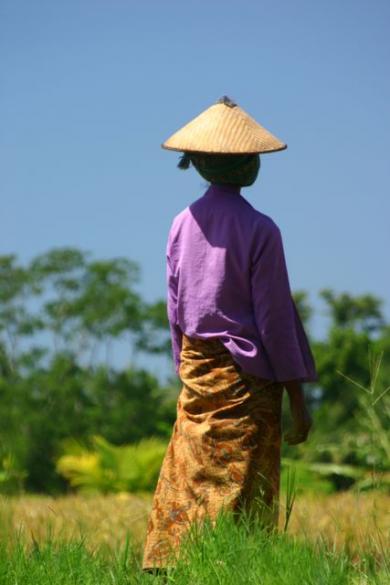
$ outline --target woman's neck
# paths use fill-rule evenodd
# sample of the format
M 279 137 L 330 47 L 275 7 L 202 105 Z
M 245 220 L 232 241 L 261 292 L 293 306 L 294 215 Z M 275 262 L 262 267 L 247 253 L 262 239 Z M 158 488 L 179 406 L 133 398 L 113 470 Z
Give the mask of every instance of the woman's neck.
M 236 192 L 240 194 L 241 190 L 241 186 L 236 185 L 232 184 L 212 183 L 212 186 L 218 189 L 232 192 Z

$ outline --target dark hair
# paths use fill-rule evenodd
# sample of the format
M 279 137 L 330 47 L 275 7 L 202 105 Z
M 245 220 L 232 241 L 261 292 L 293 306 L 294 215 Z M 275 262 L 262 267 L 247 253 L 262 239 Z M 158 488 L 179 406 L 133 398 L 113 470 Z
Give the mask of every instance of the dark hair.
M 211 183 L 232 184 L 240 186 L 248 186 L 254 183 L 257 177 L 260 167 L 260 157 L 258 153 L 241 154 L 223 153 L 185 152 L 181 157 L 177 166 L 181 169 L 188 169 L 191 163 L 197 170 L 201 176 Z

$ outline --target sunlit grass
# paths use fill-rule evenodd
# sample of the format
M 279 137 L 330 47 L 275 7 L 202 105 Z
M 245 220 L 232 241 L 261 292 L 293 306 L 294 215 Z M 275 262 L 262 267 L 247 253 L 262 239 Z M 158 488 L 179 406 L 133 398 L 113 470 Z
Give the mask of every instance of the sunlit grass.
M 127 534 L 131 535 L 135 545 L 140 551 L 145 535 L 146 523 L 151 503 L 151 494 L 135 495 L 124 493 L 112 495 L 73 495 L 55 498 L 46 496 L 26 495 L 19 497 L 0 496 L 0 540 L 12 548 L 20 534 L 28 546 L 43 542 L 49 537 L 55 540 L 59 538 L 70 541 L 83 536 L 87 548 L 93 549 L 99 545 L 113 550 L 125 542 Z M 390 496 L 379 492 L 372 492 L 357 494 L 350 492 L 341 492 L 332 495 L 318 494 L 297 494 L 289 520 L 287 533 L 301 539 L 312 541 L 322 540 L 332 549 L 341 550 L 345 548 L 352 560 L 357 561 L 366 553 L 374 556 L 381 563 L 385 558 L 384 550 L 390 547 L 389 531 L 390 527 Z M 286 518 L 285 494 L 281 493 L 280 532 L 284 529 Z
M 144 537 L 147 515 L 150 508 L 151 496 L 146 493 L 144 497 L 124 493 L 108 495 L 72 495 L 59 497 L 39 496 L 29 494 L 19 497 L 0 496 L 0 540 L 7 542 L 11 548 L 20 534 L 29 547 L 34 542 L 43 542 L 49 537 L 54 539 L 59 538 L 70 541 L 85 536 L 86 546 L 93 549 L 97 546 L 105 546 L 113 550 L 126 539 L 126 533 L 130 533 L 138 543 Z
M 236 524 L 229 516 L 221 516 L 215 528 L 206 523 L 203 532 L 189 532 L 188 546 L 184 546 L 175 570 L 168 575 L 168 582 L 177 585 L 192 583 L 234 585 L 251 583 L 265 585 L 289 583 L 321 585 L 368 584 L 384 585 L 390 579 L 390 570 L 387 559 L 389 520 L 387 513 L 390 497 L 380 493 L 369 493 L 358 496 L 351 493 L 341 493 L 330 496 L 309 496 L 297 495 L 288 525 L 288 530 L 284 533 L 285 515 L 282 507 L 279 534 L 264 533 L 258 525 L 243 520 Z M 3 496 L 0 500 L 0 584 L 46 585 L 67 584 L 100 584 L 162 583 L 164 578 L 142 573 L 140 569 L 142 545 L 152 497 L 120 494 L 107 496 L 70 496 L 57 498 L 30 496 L 12 498 Z

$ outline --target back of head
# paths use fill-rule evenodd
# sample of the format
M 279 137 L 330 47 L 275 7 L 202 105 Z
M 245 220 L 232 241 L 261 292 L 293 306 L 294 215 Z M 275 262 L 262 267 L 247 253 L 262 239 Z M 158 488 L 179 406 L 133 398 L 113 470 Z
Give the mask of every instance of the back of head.
M 212 183 L 236 185 L 242 187 L 249 186 L 253 184 L 257 178 L 260 167 L 260 157 L 258 153 L 252 154 L 218 154 L 202 152 L 185 152 L 177 166 L 182 169 L 188 169 L 191 163 L 203 178 Z

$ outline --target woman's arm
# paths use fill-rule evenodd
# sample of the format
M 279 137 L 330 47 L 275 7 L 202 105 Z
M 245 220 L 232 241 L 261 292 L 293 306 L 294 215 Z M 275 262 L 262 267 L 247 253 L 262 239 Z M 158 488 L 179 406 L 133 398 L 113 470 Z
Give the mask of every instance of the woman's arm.
M 309 432 L 312 426 L 312 419 L 306 404 L 303 388 L 301 383 L 295 380 L 284 382 L 284 383 L 289 399 L 290 411 L 292 418 L 292 426 L 284 435 L 284 439 L 288 444 L 293 445 L 306 441 Z
M 173 271 L 169 254 L 169 250 L 167 250 L 166 259 L 166 269 L 167 291 L 167 313 L 170 329 L 173 359 L 176 373 L 179 374 L 180 359 L 180 355 L 182 344 L 182 332 L 177 323 L 177 280 Z
M 257 233 L 251 260 L 251 284 L 254 315 L 258 331 L 266 357 L 273 371 L 275 380 L 282 382 L 293 380 L 304 382 L 317 380 L 314 361 L 308 341 L 291 293 L 281 234 L 277 225 L 272 222 L 261 225 Z
M 252 260 L 252 294 L 256 323 L 263 346 L 276 380 L 284 385 L 288 394 L 292 423 L 291 428 L 285 433 L 284 438 L 289 444 L 294 445 L 305 441 L 312 425 L 312 420 L 306 405 L 302 382 L 318 380 L 314 361 L 308 341 L 291 292 L 282 239 L 279 228 L 273 223 L 269 223 L 258 236 Z

